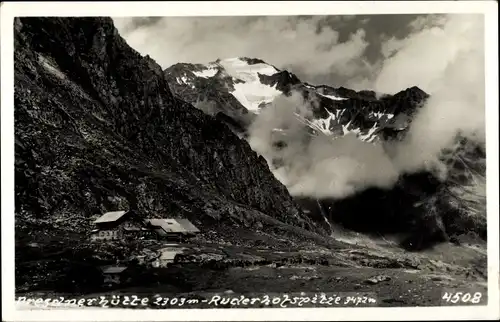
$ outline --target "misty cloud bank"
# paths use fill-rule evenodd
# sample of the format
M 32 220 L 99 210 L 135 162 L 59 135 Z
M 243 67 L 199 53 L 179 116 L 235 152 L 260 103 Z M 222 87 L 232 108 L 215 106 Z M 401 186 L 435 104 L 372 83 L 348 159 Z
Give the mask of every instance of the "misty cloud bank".
M 249 129 L 249 143 L 254 150 L 264 156 L 274 174 L 288 189 L 291 194 L 297 196 L 307 196 L 319 198 L 330 197 L 341 198 L 361 190 L 368 186 L 376 186 L 389 188 L 397 181 L 398 173 L 382 146 L 363 142 L 356 138 L 354 134 L 334 139 L 325 135 L 313 135 L 308 132 L 305 125 L 299 120 L 310 118 L 312 114 L 312 109 L 315 102 L 305 102 L 299 93 L 295 93 L 288 97 L 283 96 L 276 99 L 271 106 L 262 111 Z
M 431 90 L 431 96 L 426 105 L 416 116 L 412 123 L 410 132 L 406 139 L 398 148 L 396 162 L 403 171 L 416 171 L 424 165 L 439 164 L 437 158 L 443 149 L 451 146 L 457 133 L 484 146 L 485 140 L 485 73 L 484 50 L 484 29 L 483 18 L 476 16 L 463 17 L 457 16 L 449 16 L 446 20 L 441 20 L 439 26 L 420 30 L 416 32 L 396 54 L 393 58 L 403 60 L 408 51 L 413 51 L 412 47 L 427 43 L 433 44 L 437 47 L 440 42 L 443 48 L 433 55 L 437 59 L 435 63 L 436 67 L 427 73 L 428 77 L 427 85 Z M 427 47 L 434 48 L 431 44 Z M 397 58 L 400 54 L 403 58 Z M 453 43 L 449 38 L 454 39 Z

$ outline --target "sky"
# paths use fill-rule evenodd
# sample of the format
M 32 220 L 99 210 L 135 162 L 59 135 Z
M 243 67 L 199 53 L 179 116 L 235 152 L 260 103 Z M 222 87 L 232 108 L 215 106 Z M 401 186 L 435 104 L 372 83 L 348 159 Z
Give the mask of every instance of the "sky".
M 296 74 L 301 80 L 314 84 L 325 84 L 337 87 L 342 86 L 358 90 L 368 89 L 390 94 L 412 86 L 417 86 L 430 93 L 439 88 L 445 74 L 446 66 L 456 58 L 457 53 L 476 45 L 477 41 L 467 37 L 467 32 L 461 25 L 482 24 L 482 16 L 458 14 L 452 15 L 429 15 L 400 14 L 394 15 L 265 16 L 183 17 L 137 17 L 113 18 L 120 33 L 130 45 L 144 55 L 148 54 L 164 68 L 180 62 L 205 63 L 219 59 L 244 56 L 261 59 L 281 69 L 286 69 Z

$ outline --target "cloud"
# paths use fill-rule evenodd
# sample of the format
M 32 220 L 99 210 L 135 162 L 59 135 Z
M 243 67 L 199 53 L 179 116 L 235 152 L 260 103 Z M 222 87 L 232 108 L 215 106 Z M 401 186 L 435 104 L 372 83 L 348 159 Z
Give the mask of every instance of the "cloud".
M 388 39 L 382 41 L 381 50 L 382 57 L 386 59 L 390 58 L 393 55 L 397 52 L 405 45 L 405 41 L 394 37 L 390 37 L 392 38 L 386 38 Z
M 484 49 L 484 28 L 482 16 L 449 16 L 442 28 L 430 34 L 428 30 L 423 30 L 409 40 L 419 37 L 428 37 L 429 51 L 437 51 L 435 55 L 437 59 L 428 75 L 427 83 L 432 94 L 427 103 L 412 122 L 411 129 L 407 138 L 399 147 L 397 162 L 402 171 L 412 171 L 426 165 L 438 163 L 437 158 L 443 149 L 451 146 L 458 133 L 483 145 L 485 140 L 485 72 Z M 442 42 L 439 48 L 437 41 Z M 415 46 L 420 42 L 409 45 Z M 407 53 L 400 51 L 403 55 Z
M 353 134 L 334 139 L 324 135 L 313 135 L 308 132 L 305 125 L 299 120 L 311 118 L 315 102 L 305 101 L 300 94 L 295 93 L 288 97 L 282 96 L 275 100 L 272 105 L 261 112 L 249 130 L 249 143 L 254 150 L 265 157 L 276 178 L 286 185 L 290 193 L 295 196 L 305 196 L 319 198 L 330 197 L 341 198 L 370 187 L 390 188 L 397 179 L 398 173 L 382 146 L 366 143 L 359 140 Z
M 264 17 L 165 17 L 157 19 L 138 18 L 114 18 L 115 24 L 129 44 L 144 55 L 148 54 L 164 68 L 179 62 L 205 63 L 220 58 L 244 56 L 260 58 L 280 68 L 286 68 L 308 77 L 328 73 L 349 77 L 356 76 L 358 68 L 365 68 L 362 57 L 368 44 L 365 38 L 365 30 L 357 27 L 344 41 L 339 41 L 340 33 L 328 25 L 320 25 L 325 18 L 321 16 L 296 17 L 268 16 Z M 335 23 L 345 24 L 353 20 L 356 16 L 339 16 Z
M 484 34 L 482 30 L 483 18 L 479 15 L 451 15 L 444 16 L 419 17 L 410 24 L 414 31 L 403 39 L 397 39 L 393 37 L 383 41 L 382 52 L 384 59 L 380 66 L 380 69 L 373 78 L 372 90 L 392 94 L 409 87 L 416 86 L 431 94 L 440 88 L 450 75 L 447 71 L 448 65 L 452 64 L 462 52 L 468 52 L 473 48 L 480 51 L 482 56 Z
M 428 15 L 425 15 L 416 17 L 416 18 L 409 23 L 409 27 L 411 28 L 412 32 L 418 32 L 423 30 L 424 29 L 429 28 L 435 26 L 443 26 L 443 25 L 446 21 L 446 15 L 438 14 L 432 14 Z

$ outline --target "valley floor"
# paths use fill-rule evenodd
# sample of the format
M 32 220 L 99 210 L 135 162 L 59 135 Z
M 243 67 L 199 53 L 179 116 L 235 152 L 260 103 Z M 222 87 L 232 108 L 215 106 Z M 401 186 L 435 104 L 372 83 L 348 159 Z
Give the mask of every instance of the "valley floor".
M 52 298 L 59 296 L 92 298 L 112 294 L 146 296 L 152 298 L 156 296 L 167 297 L 208 299 L 215 294 L 238 297 L 243 293 L 246 297 L 279 294 L 300 295 L 303 291 L 309 296 L 322 293 L 335 294 L 353 292 L 359 296 L 367 294 L 376 298 L 375 306 L 438 306 L 442 304 L 442 297 L 444 291 L 482 292 L 480 304 L 487 304 L 486 261 L 485 245 L 463 244 L 459 246 L 449 243 L 439 245 L 425 252 L 411 253 L 404 251 L 385 239 L 378 240 L 350 232 L 336 237 L 344 248 L 332 249 L 317 247 L 278 250 L 274 249 L 202 243 L 187 245 L 191 250 L 189 256 L 180 262 L 166 268 L 150 269 L 152 274 L 130 285 L 107 291 L 98 291 L 91 294 L 71 295 L 42 290 L 33 292 L 19 290 L 17 296 Z M 206 301 L 184 307 L 184 308 L 211 307 Z M 157 308 L 176 307 L 172 306 L 150 305 Z M 304 307 L 316 305 L 304 303 Z

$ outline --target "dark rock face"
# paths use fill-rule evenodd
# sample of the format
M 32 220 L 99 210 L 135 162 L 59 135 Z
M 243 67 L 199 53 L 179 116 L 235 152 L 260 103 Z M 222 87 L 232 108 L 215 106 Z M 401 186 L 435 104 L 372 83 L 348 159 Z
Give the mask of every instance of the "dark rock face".
M 318 231 L 296 205 L 283 185 L 273 177 L 264 159 L 259 157 L 223 123 L 172 95 L 162 69 L 150 57 L 143 57 L 124 42 L 108 18 L 20 18 L 15 20 L 15 84 L 16 222 L 17 232 L 32 231 L 44 223 L 49 234 L 54 228 L 53 223 L 60 220 L 62 233 L 85 233 L 91 223 L 90 216 L 107 211 L 129 208 L 152 217 L 169 216 L 188 218 L 196 224 L 208 223 L 223 233 L 235 222 L 245 222 L 250 229 L 253 224 L 252 213 L 263 213 L 278 220 L 295 226 Z
M 324 85 L 314 87 L 318 89 L 324 94 L 335 95 L 342 97 L 353 99 L 358 99 L 367 101 L 376 100 L 376 96 L 374 92 L 370 91 L 363 91 L 357 92 L 353 90 L 344 87 L 334 88 L 330 86 Z
M 395 138 L 400 130 L 406 130 L 411 122 L 411 118 L 415 113 L 425 102 L 429 95 L 422 91 L 417 86 L 406 90 L 393 95 L 386 95 L 382 98 L 378 99 L 375 98 L 375 93 L 367 91 L 361 92 L 357 92 L 343 88 L 335 89 L 325 86 L 321 86 L 320 89 L 326 95 L 332 95 L 349 98 L 345 100 L 332 101 L 313 92 L 306 95 L 306 99 L 314 99 L 319 102 L 318 107 L 315 111 L 315 116 L 319 118 L 325 118 L 328 113 L 334 113 L 338 110 L 343 111 L 338 120 L 338 126 L 348 124 L 350 128 L 358 128 L 363 132 L 375 125 L 377 126 L 377 133 L 383 139 Z M 380 114 L 393 115 L 392 119 L 386 116 L 376 117 Z
M 284 70 L 270 76 L 266 75 L 259 74 L 259 78 L 262 83 L 274 87 L 279 90 L 285 93 L 289 93 L 293 89 L 295 85 L 301 84 L 301 82 L 296 75 Z
M 369 188 L 357 194 L 338 200 L 330 199 L 321 199 L 319 203 L 331 221 L 340 223 L 346 228 L 361 232 L 387 234 L 405 232 L 409 232 L 420 223 L 422 208 L 414 206 L 435 194 L 440 184 L 432 175 L 425 173 L 418 174 L 402 176 L 394 188 L 390 189 Z M 315 205 L 309 203 L 309 207 Z M 422 230 L 418 232 L 422 235 Z
M 397 93 L 393 96 L 389 96 L 387 95 L 382 98 L 382 101 L 386 102 L 390 105 L 394 107 L 391 112 L 396 115 L 403 113 L 412 117 L 417 109 L 414 108 L 422 106 L 429 97 L 429 95 L 416 86 L 415 86 Z

